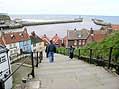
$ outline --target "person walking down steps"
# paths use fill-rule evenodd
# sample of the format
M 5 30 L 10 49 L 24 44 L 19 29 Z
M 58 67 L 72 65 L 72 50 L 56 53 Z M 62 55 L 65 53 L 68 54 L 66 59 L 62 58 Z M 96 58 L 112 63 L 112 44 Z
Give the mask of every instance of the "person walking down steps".
M 53 43 L 51 39 L 50 41 L 50 44 L 48 45 L 47 50 L 49 61 L 50 63 L 54 62 L 54 54 L 56 51 L 56 47 Z
M 73 59 L 74 55 L 74 48 L 71 46 L 70 45 L 69 52 L 69 58 Z

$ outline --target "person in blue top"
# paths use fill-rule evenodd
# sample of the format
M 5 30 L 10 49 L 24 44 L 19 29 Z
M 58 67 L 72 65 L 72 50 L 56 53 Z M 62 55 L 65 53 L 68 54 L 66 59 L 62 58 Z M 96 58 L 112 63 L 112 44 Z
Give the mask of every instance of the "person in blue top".
M 56 51 L 56 47 L 53 43 L 51 39 L 50 41 L 50 44 L 48 45 L 47 50 L 49 61 L 50 63 L 54 62 L 54 54 Z

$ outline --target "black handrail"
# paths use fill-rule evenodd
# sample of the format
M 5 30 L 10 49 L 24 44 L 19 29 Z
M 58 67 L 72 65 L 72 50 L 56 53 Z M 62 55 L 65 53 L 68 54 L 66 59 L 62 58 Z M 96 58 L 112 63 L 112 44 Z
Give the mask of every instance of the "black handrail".
M 108 68 L 108 69 L 113 68 L 114 68 L 117 73 L 119 74 L 119 48 L 117 47 L 118 48 L 114 47 L 107 47 L 103 48 L 79 48 L 75 49 L 74 54 L 75 56 L 73 57 L 78 57 L 78 59 L 84 60 L 84 61 L 95 64 L 101 66 Z M 67 48 L 59 48 L 58 47 L 57 52 L 61 53 L 62 54 L 65 54 L 60 52 L 64 52 L 63 51 L 65 52 L 64 49 L 67 50 Z M 116 53 L 116 57 L 115 55 Z
M 21 65 L 17 68 L 16 69 L 16 70 L 11 73 L 3 82 L 7 81 L 19 68 L 26 62 L 27 58 L 21 63 Z

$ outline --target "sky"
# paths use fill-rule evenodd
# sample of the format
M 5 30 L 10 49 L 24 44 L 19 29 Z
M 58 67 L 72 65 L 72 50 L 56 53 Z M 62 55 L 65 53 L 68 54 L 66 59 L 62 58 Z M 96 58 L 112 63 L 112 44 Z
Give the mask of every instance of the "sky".
M 78 15 L 95 15 L 112 16 L 119 16 L 119 0 L 0 0 L 0 13 L 4 13 L 13 14 L 11 15 L 16 14 L 61 14 Z

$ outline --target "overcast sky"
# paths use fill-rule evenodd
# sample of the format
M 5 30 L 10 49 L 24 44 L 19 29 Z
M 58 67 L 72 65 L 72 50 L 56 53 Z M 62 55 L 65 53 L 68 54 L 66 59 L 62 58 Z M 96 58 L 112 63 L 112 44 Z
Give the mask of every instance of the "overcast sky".
M 17 14 L 66 14 L 87 15 L 102 15 L 115 16 L 119 16 L 119 0 L 0 0 L 0 13 Z

